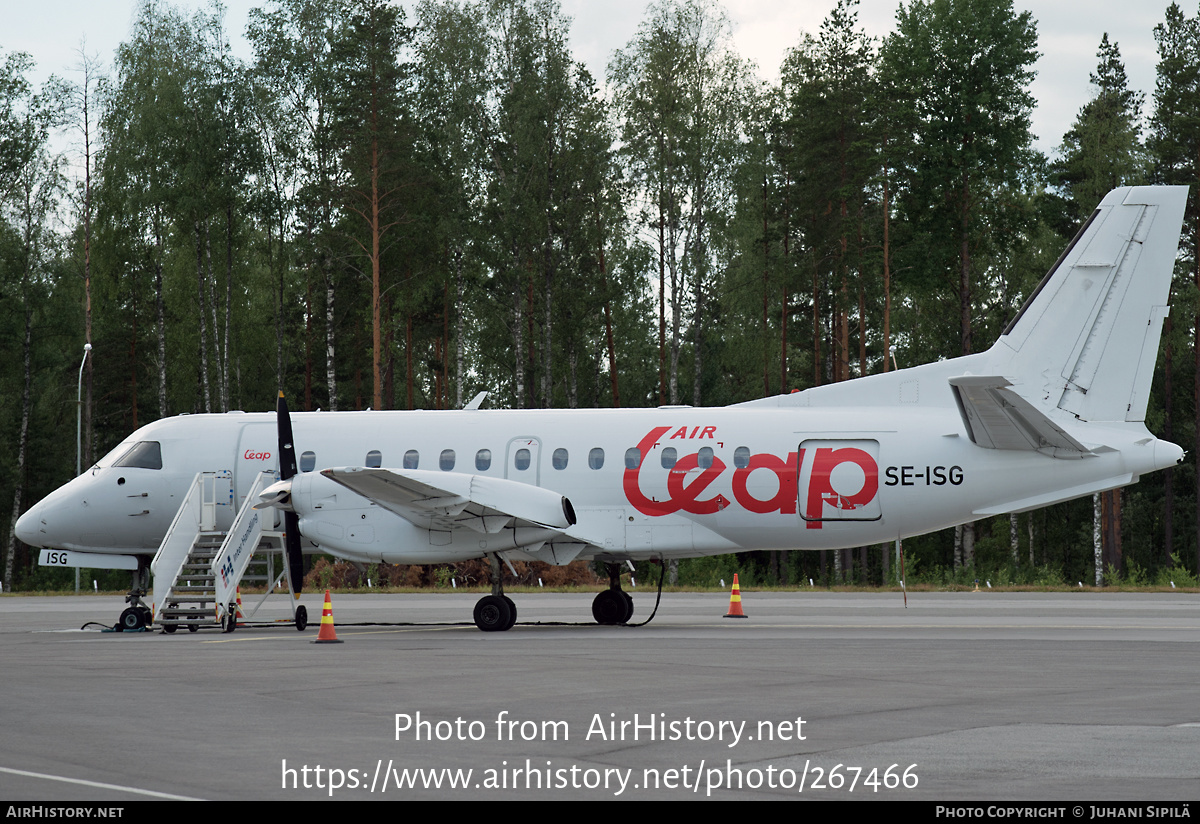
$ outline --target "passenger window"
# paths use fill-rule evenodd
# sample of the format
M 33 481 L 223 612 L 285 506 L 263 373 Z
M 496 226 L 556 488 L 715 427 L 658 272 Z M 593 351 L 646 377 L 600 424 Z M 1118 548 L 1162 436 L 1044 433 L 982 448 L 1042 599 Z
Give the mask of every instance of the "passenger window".
M 381 468 L 382 460 L 381 452 L 377 450 L 371 450 L 366 454 L 365 466 L 369 468 Z
M 734 456 L 734 465 L 736 469 L 743 469 L 749 467 L 750 451 L 746 446 L 742 446 L 735 449 Z
M 628 469 L 637 469 L 640 467 L 641 459 L 641 454 L 639 449 L 635 447 L 630 447 L 625 454 L 625 467 Z
M 558 448 L 554 450 L 552 457 L 552 464 L 554 469 L 558 470 L 562 470 L 566 468 L 568 463 L 568 451 L 564 448 Z
M 667 447 L 662 450 L 661 459 L 662 468 L 669 469 L 673 468 L 677 461 L 677 450 L 673 447 Z
M 451 471 L 454 469 L 456 458 L 454 449 L 446 449 L 441 452 L 439 462 L 440 469 L 443 471 Z
M 417 469 L 419 464 L 419 454 L 417 450 L 409 450 L 405 452 L 403 460 L 403 469 Z
M 162 464 L 160 442 L 149 441 L 137 443 L 117 461 L 113 465 L 117 467 L 145 468 L 155 470 L 162 470 Z
M 713 449 L 710 447 L 704 447 L 699 450 L 698 459 L 698 466 L 702 469 L 706 469 L 712 466 L 714 458 Z
M 604 464 L 604 459 L 605 457 L 603 448 L 596 447 L 591 449 L 589 453 L 589 467 L 594 470 L 598 470 L 602 468 Z
M 486 471 L 490 468 L 492 457 L 489 449 L 479 449 L 475 458 L 475 466 L 478 471 Z
M 514 465 L 517 470 L 523 471 L 528 469 L 530 465 L 531 454 L 529 449 L 523 448 L 515 452 Z
M 316 462 L 315 453 L 311 451 L 306 451 L 301 454 L 299 462 L 299 472 L 306 473 L 313 471 Z

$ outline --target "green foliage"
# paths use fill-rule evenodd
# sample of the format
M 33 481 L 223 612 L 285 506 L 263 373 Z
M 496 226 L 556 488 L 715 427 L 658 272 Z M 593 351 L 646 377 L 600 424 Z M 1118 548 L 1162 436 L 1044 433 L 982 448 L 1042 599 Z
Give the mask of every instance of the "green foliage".
M 1071 130 L 1064 136 L 1060 160 L 1052 167 L 1050 176 L 1069 196 L 1075 220 L 1080 225 L 1108 191 L 1119 186 L 1139 183 L 1146 177 L 1146 160 L 1140 139 L 1141 109 L 1145 95 L 1128 89 L 1126 75 L 1117 44 L 1110 43 L 1105 32 L 1098 51 L 1099 65 L 1090 78 L 1096 90 L 1095 96 L 1081 109 Z
M 1170 557 L 1171 566 L 1158 569 L 1153 582 L 1158 586 L 1197 587 L 1200 576 L 1185 567 L 1177 553 L 1172 553 Z
M 1019 235 L 1029 217 L 1016 200 L 1037 167 L 1029 126 L 1033 100 L 1029 88 L 1037 55 L 1035 25 L 1029 12 L 1015 13 L 1011 3 L 988 0 L 915 0 L 897 13 L 897 30 L 886 38 L 880 54 L 882 86 L 895 103 L 897 202 L 906 236 L 898 256 L 899 268 L 910 269 L 903 286 L 915 305 L 934 312 L 933 318 L 957 317 L 957 332 L 943 324 L 934 351 L 918 353 L 913 362 L 977 351 L 972 320 L 977 316 L 979 293 L 984 292 L 982 260 L 989 253 L 1002 255 Z
M 434 569 L 433 576 L 433 582 L 435 587 L 440 588 L 449 588 L 451 585 L 451 579 L 453 579 L 455 574 L 455 569 L 451 566 L 439 566 Z
M 722 586 L 731 588 L 735 572 L 739 574 L 739 583 L 743 586 L 753 586 L 757 584 L 756 574 L 737 555 L 719 555 L 690 559 L 679 560 L 679 585 L 702 587 L 717 589 Z

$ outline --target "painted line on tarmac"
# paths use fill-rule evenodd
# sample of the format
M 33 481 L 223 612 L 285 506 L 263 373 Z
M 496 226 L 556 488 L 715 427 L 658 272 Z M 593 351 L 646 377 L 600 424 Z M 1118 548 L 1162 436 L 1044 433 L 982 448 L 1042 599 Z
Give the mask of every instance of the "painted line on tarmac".
M 425 628 L 415 627 L 402 629 L 344 632 L 342 633 L 348 638 L 362 637 L 367 635 L 441 631 L 462 629 L 466 627 L 454 626 L 441 626 Z M 206 644 L 223 644 L 278 639 L 279 636 L 261 636 L 257 637 L 249 637 L 207 640 L 200 642 Z M 300 636 L 300 640 L 305 640 L 304 636 Z
M 172 794 L 126 786 L 53 775 L 4 767 L 0 767 L 0 772 L 29 777 L 74 784 L 96 788 L 113 790 L 169 800 L 194 801 L 205 800 L 196 798 Z

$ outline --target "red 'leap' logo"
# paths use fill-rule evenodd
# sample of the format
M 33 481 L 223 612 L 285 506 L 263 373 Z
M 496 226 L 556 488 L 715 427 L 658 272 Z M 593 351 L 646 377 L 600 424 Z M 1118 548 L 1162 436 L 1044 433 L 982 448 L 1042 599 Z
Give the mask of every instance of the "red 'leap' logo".
M 702 500 L 701 495 L 722 475 L 727 466 L 719 457 L 713 456 L 712 463 L 686 483 L 688 476 L 699 467 L 699 452 L 682 456 L 668 472 L 666 483 L 667 497 L 663 500 L 652 499 L 642 492 L 639 482 L 641 468 L 652 449 L 672 427 L 653 428 L 638 444 L 639 459 L 636 467 L 626 467 L 623 477 L 623 487 L 627 500 L 641 513 L 652 516 L 668 515 L 682 510 L 694 514 L 711 514 L 723 510 L 731 503 L 722 493 Z M 785 460 L 769 453 L 749 456 L 747 465 L 734 470 L 731 487 L 734 498 L 738 504 L 749 511 L 761 514 L 772 513 L 795 514 L 797 497 L 796 469 L 798 453 L 792 451 Z M 777 476 L 778 489 L 775 495 L 766 500 L 754 496 L 748 486 L 750 475 L 757 470 L 771 471 Z M 710 426 L 705 433 L 716 429 Z
M 786 458 L 767 453 L 749 455 L 745 466 L 734 469 L 730 485 L 733 498 L 743 509 L 758 514 L 796 514 L 798 499 L 804 498 L 806 528 L 820 529 L 824 520 L 871 519 L 880 517 L 876 499 L 879 483 L 874 441 L 808 441 L 810 458 L 806 466 L 804 448 L 788 453 Z M 641 469 L 651 452 L 671 427 L 664 426 L 653 429 L 638 443 L 638 465 L 624 469 L 623 490 L 627 500 L 640 512 L 649 516 L 662 516 L 682 511 L 694 514 L 710 514 L 718 512 L 730 505 L 729 499 L 719 492 L 711 497 L 701 498 L 728 466 L 714 454 L 711 464 L 698 473 L 699 453 L 684 455 L 669 470 L 666 480 L 666 496 L 661 500 L 647 496 L 640 487 Z M 757 471 L 774 473 L 777 481 L 776 493 L 768 498 L 755 497 L 750 486 L 751 474 Z

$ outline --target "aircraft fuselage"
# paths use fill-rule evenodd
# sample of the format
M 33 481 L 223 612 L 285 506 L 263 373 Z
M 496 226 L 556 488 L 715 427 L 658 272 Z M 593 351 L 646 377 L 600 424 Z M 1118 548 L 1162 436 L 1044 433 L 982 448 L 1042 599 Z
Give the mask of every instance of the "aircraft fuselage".
M 525 547 L 581 542 L 573 557 L 684 557 L 762 549 L 829 549 L 883 542 L 954 525 L 973 515 L 995 514 L 1043 505 L 1136 480 L 1139 474 L 1176 463 L 1177 447 L 1149 438 L 1142 427 L 1114 427 L 1105 441 L 1113 450 L 1078 460 L 1053 460 L 1038 452 L 979 448 L 964 436 L 962 420 L 953 408 L 667 408 L 644 410 L 527 410 L 301 413 L 292 416 L 301 469 L 294 494 L 306 504 L 300 530 L 306 540 L 334 554 L 356 560 L 407 563 L 446 562 Z M 197 471 L 228 470 L 232 496 L 217 524 L 226 528 L 257 474 L 278 467 L 275 415 L 232 413 L 173 417 L 142 427 L 96 466 L 45 499 L 21 518 L 20 535 L 29 544 L 88 552 L 153 554 Z M 504 478 L 557 492 L 572 501 L 579 522 L 562 532 L 513 529 L 494 535 L 424 529 L 319 475 L 320 468 L 370 465 Z M 143 441 L 160 445 L 161 469 L 119 465 L 122 454 Z

